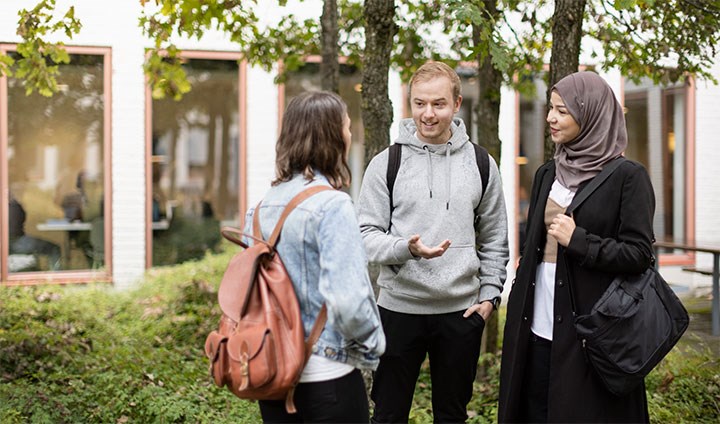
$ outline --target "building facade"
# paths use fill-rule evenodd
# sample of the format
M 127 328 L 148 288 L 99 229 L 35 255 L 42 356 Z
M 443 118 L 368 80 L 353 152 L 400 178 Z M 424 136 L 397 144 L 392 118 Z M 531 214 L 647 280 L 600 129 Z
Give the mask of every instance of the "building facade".
M 176 263 L 197 257 L 218 245 L 220 225 L 238 224 L 247 207 L 259 201 L 274 176 L 275 143 L 285 103 L 300 92 L 319 88 L 317 58 L 308 58 L 306 65 L 289 76 L 284 84 L 275 84 L 276 71 L 267 72 L 243 62 L 236 46 L 221 34 L 210 33 L 201 40 L 178 40 L 193 90 L 180 101 L 154 99 L 143 74 L 144 51 L 152 45 L 137 25 L 141 10 L 139 2 L 58 1 L 58 11 L 72 3 L 84 27 L 67 45 L 72 63 L 60 66 L 59 92 L 49 99 L 34 93 L 28 97 L 21 82 L 11 77 L 0 77 L 0 278 L 3 284 L 61 283 L 107 281 L 122 289 L 134 285 L 149 267 Z M 720 185 L 715 168 L 720 161 L 720 87 L 699 80 L 671 88 L 631 83 L 616 72 L 603 73 L 626 108 L 631 142 L 627 155 L 649 167 L 659 204 L 655 224 L 657 237 L 684 237 L 720 241 Z M 512 277 L 522 236 L 526 197 L 535 169 L 541 164 L 545 114 L 544 87 L 538 77 L 538 95 L 528 99 L 505 86 L 502 93 L 500 134 L 503 145 L 500 165 L 511 227 L 511 261 L 507 269 Z M 350 161 L 355 180 L 349 194 L 356 196 L 362 176 L 364 143 L 360 107 L 361 75 L 359 69 L 342 65 L 340 90 L 349 107 L 354 133 Z M 17 11 L 35 5 L 32 0 L 0 3 L 0 53 L 15 55 Z M 395 121 L 391 129 L 391 139 L 397 134 L 397 121 L 407 114 L 405 88 L 394 71 L 389 78 Z M 710 258 L 666 251 L 661 258 L 671 274 L 684 264 L 708 265 Z M 470 122 L 477 88 L 472 72 L 463 72 L 463 108 L 459 115 Z M 301 11 L 309 16 L 320 16 L 321 2 L 308 2 Z M 689 275 L 684 279 L 704 284 L 701 276 Z M 482 135 L 472 131 L 473 141 L 481 141 Z M 713 71 L 720 79 L 720 64 Z

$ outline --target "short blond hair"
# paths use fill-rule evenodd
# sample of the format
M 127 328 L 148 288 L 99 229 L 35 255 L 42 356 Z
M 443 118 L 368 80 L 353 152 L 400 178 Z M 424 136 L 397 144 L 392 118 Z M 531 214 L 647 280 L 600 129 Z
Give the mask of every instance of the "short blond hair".
M 453 101 L 457 101 L 461 94 L 461 82 L 459 76 L 453 69 L 443 62 L 432 61 L 428 61 L 415 71 L 410 80 L 408 92 L 410 96 L 413 84 L 417 82 L 425 82 L 435 78 L 446 77 L 450 80 L 452 87 Z

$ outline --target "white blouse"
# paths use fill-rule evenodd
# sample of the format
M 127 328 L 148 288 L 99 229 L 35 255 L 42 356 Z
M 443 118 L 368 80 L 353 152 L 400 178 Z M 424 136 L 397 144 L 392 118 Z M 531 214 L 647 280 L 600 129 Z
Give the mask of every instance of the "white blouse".
M 552 340 L 553 330 L 555 277 L 556 271 L 556 263 L 542 262 L 536 268 L 534 307 L 534 312 L 531 327 L 531 331 L 538 336 L 548 340 Z M 564 208 L 567 208 L 571 203 L 575 193 L 566 188 L 556 179 L 552 186 L 548 197 Z
M 311 355 L 299 381 L 300 383 L 304 383 L 326 381 L 338 378 L 347 375 L 356 369 L 351 365 L 331 360 L 315 354 Z

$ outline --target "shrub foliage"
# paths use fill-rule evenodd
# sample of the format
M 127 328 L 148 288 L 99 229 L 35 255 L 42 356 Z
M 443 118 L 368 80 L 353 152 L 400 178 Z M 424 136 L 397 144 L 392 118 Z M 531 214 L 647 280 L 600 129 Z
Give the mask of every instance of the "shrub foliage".
M 0 423 L 56 423 L 195 422 L 199 423 L 252 422 L 260 420 L 257 404 L 236 399 L 229 391 L 215 387 L 209 378 L 207 361 L 203 352 L 205 336 L 216 325 L 220 314 L 216 299 L 216 288 L 230 254 L 224 253 L 174 267 L 151 271 L 142 285 L 136 290 L 121 293 L 104 286 L 0 288 Z
M 227 251 L 177 266 L 151 270 L 137 289 L 121 293 L 104 285 L 76 287 L 0 287 L 0 423 L 86 423 L 179 422 L 211 423 L 260 422 L 256 403 L 236 399 L 229 391 L 215 387 L 209 378 L 207 361 L 203 352 L 204 338 L 217 324 L 220 314 L 216 299 L 219 282 L 226 264 L 235 250 L 227 247 Z M 652 422 L 713 422 L 720 414 L 720 363 L 713 352 L 687 348 L 674 351 L 646 380 Z M 470 423 L 496 422 L 499 356 L 486 354 L 481 360 L 487 363 L 485 374 L 475 382 L 474 396 L 469 406 Z M 424 367 L 418 383 L 410 419 L 414 423 L 432 422 L 431 385 L 428 368 Z

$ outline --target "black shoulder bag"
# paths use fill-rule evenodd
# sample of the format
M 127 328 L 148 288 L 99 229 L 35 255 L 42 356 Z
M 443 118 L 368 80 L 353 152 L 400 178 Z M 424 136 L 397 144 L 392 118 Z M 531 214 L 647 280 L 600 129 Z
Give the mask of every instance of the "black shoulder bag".
M 572 279 L 568 272 L 571 303 L 576 331 L 589 361 L 609 391 L 619 396 L 626 394 L 638 386 L 649 372 L 661 361 L 674 346 L 688 327 L 689 317 L 682 303 L 655 268 L 654 263 L 640 275 L 618 275 L 611 283 L 606 291 L 594 305 L 589 314 L 577 316 Z M 608 178 L 607 177 L 626 159 L 618 158 L 608 164 L 571 203 L 566 212 L 567 216 Z

